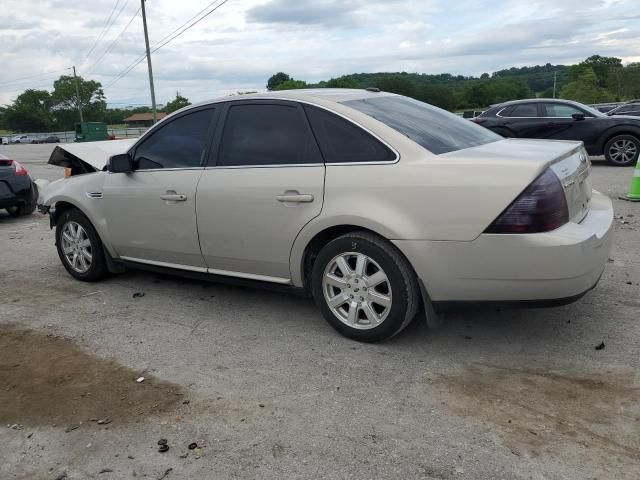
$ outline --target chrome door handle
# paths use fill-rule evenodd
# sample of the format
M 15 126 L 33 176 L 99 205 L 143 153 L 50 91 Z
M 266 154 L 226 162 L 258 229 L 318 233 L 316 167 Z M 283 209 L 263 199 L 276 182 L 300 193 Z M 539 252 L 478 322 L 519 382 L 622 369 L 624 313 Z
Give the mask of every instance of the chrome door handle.
M 187 196 L 183 194 L 170 193 L 172 194 L 166 193 L 168 194 L 164 194 L 160 195 L 160 199 L 167 201 L 185 201 L 187 200 Z
M 288 203 L 308 203 L 313 202 L 314 196 L 310 194 L 300 194 L 297 192 L 285 192 L 284 194 L 278 195 L 277 194 L 276 198 L 279 202 Z

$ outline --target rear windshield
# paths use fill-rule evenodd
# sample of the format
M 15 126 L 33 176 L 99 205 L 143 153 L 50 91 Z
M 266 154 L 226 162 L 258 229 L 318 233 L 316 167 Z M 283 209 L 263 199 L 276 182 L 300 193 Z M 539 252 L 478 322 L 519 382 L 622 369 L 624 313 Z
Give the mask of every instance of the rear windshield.
M 500 140 L 502 137 L 470 121 L 441 109 L 407 97 L 397 96 L 384 96 L 379 98 L 344 101 L 343 104 L 370 116 L 405 135 L 434 154 L 440 154 L 477 146 Z

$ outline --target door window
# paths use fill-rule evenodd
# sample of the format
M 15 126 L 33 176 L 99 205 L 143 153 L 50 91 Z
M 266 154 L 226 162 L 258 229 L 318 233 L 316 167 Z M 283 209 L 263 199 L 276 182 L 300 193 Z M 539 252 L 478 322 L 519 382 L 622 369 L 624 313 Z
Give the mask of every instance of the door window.
M 547 103 L 543 104 L 546 111 L 546 117 L 563 118 L 571 118 L 573 114 L 581 114 L 585 115 L 585 112 L 574 106 L 566 104 Z
M 315 164 L 323 162 L 310 130 L 303 111 L 298 104 L 287 105 L 277 104 L 240 104 L 229 107 L 218 154 L 217 165 L 222 166 L 281 165 Z
M 326 163 L 369 162 L 379 162 L 394 161 L 397 157 L 391 150 L 363 129 L 337 115 L 320 108 L 306 105 L 304 107 Z
M 206 109 L 181 116 L 161 126 L 140 144 L 135 150 L 134 161 L 137 170 L 171 168 L 190 168 L 202 166 L 209 142 L 209 133 L 215 109 Z
M 508 117 L 523 118 L 531 118 L 538 117 L 537 104 L 533 103 L 526 103 L 513 106 L 509 112 Z

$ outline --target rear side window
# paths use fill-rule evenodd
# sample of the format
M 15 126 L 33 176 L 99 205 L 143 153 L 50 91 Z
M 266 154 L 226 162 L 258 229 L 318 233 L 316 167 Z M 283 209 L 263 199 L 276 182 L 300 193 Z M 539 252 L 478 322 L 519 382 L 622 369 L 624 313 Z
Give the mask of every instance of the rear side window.
M 320 108 L 306 105 L 304 107 L 326 163 L 375 162 L 395 161 L 396 156 L 391 150 L 370 134 L 361 128 L 337 115 Z
M 426 149 L 435 154 L 440 154 L 481 145 L 502 139 L 502 137 L 468 120 L 463 119 L 454 114 L 441 109 L 407 97 L 392 95 L 382 97 L 347 101 L 342 103 L 370 116 L 403 134 Z
M 530 118 L 538 117 L 538 113 L 537 104 L 533 103 L 526 103 L 524 104 L 519 104 L 512 107 L 508 115 L 509 117 L 513 117 Z
M 298 105 L 260 104 L 250 104 L 246 105 L 233 105 L 229 108 L 219 150 L 217 165 L 223 166 L 262 165 L 288 165 L 322 163 L 321 157 L 310 130 L 303 111 Z
M 140 144 L 136 147 L 134 159 L 137 170 L 168 168 L 190 168 L 202 166 L 205 153 L 208 148 L 209 132 L 215 109 L 206 109 L 179 117 L 161 126 Z

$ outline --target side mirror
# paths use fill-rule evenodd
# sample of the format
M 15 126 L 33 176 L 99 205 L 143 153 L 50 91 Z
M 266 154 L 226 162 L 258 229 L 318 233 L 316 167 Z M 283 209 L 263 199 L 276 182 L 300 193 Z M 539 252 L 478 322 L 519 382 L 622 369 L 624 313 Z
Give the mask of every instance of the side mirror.
M 580 121 L 585 120 L 585 114 L 583 113 L 575 113 L 571 115 L 574 120 Z
M 129 154 L 125 153 L 126 154 L 121 154 L 110 157 L 107 163 L 107 171 L 114 173 L 125 173 L 129 172 L 134 171 L 133 160 Z

